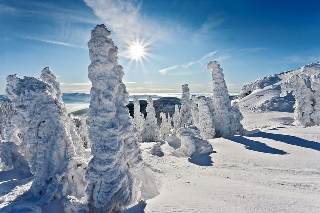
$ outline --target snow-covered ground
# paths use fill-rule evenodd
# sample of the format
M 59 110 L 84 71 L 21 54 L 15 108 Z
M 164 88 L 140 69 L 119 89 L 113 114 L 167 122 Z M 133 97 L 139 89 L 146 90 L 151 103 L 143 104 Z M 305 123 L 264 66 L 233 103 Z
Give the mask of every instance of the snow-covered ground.
M 270 112 L 268 113 L 246 113 L 244 123 L 247 129 L 261 128 L 263 131 L 242 137 L 236 136 L 225 138 L 219 138 L 210 140 L 214 150 L 213 154 L 199 156 L 193 159 L 179 158 L 172 155 L 175 150 L 166 143 L 161 146 L 164 156 L 160 157 L 150 154 L 150 150 L 154 143 L 145 143 L 141 145 L 145 161 L 151 166 L 162 183 L 160 195 L 150 200 L 141 203 L 125 212 L 257 212 L 320 212 L 320 134 L 319 127 L 312 127 L 306 128 L 291 126 L 292 113 Z
M 124 212 L 128 213 L 137 212 L 277 212 L 320 212 L 320 127 L 311 127 L 305 128 L 292 126 L 293 117 L 292 113 L 278 112 L 245 112 L 243 123 L 249 132 L 247 136 L 235 136 L 227 138 L 219 138 L 210 140 L 214 152 L 209 155 L 205 154 L 189 159 L 177 157 L 171 154 L 176 150 L 165 142 L 160 146 L 164 155 L 159 157 L 150 153 L 151 148 L 155 143 L 141 143 L 142 153 L 146 163 L 151 167 L 161 184 L 160 194 L 151 200 L 143 201 Z M 20 196 L 30 188 L 32 179 L 29 172 L 18 170 L 0 172 L 0 212 L 40 212 L 40 208 L 32 205 L 32 200 L 27 207 L 17 207 L 9 211 L 8 205 L 12 204 L 26 206 L 24 195 Z M 51 202 L 49 206 L 42 206 L 42 212 L 50 213 L 63 211 L 62 204 Z M 19 203 L 20 199 L 25 201 Z M 255 130 L 259 128 L 260 132 Z

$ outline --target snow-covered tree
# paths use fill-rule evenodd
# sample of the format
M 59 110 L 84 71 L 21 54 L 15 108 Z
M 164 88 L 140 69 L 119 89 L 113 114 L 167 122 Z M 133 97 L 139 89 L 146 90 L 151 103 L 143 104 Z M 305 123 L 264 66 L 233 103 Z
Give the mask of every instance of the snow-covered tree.
M 282 96 L 284 96 L 291 91 L 295 99 L 294 110 L 294 116 L 295 122 L 294 122 L 296 125 L 309 126 L 313 125 L 312 115 L 313 111 L 313 95 L 311 91 L 306 85 L 304 81 L 301 77 L 297 75 L 293 75 L 283 84 L 281 88 L 282 90 Z
M 91 147 L 91 142 L 89 136 L 89 126 L 87 117 L 71 117 L 71 119 L 73 122 L 75 126 L 75 128 L 77 132 L 81 139 L 83 147 L 86 149 L 90 149 Z
M 16 75 L 12 75 L 7 78 L 8 85 L 6 89 L 7 95 L 14 104 L 15 113 L 13 117 L 21 119 L 11 119 L 12 126 L 18 127 L 17 131 L 23 133 L 22 141 L 19 145 L 24 144 L 24 149 L 20 153 L 25 155 L 32 173 L 34 173 L 34 178 L 32 183 L 31 190 L 36 199 L 40 199 L 44 204 L 55 198 L 60 198 L 64 195 L 62 189 L 66 189 L 74 185 L 68 194 L 77 193 L 76 191 L 81 187 L 79 182 L 75 183 L 67 178 L 69 175 L 73 176 L 68 170 L 68 166 L 72 164 L 79 168 L 79 162 L 75 160 L 75 148 L 70 133 L 68 124 L 69 120 L 65 107 L 61 99 L 57 99 L 58 90 L 48 83 L 32 77 L 26 77 L 22 80 Z M 20 120 L 26 125 L 23 127 L 14 123 Z M 84 169 L 82 169 L 82 178 L 84 175 Z
M 102 212 L 107 213 L 120 211 L 136 203 L 141 194 L 141 182 L 136 177 L 144 177 L 145 175 L 138 175 L 144 169 L 144 165 L 139 147 L 138 142 L 128 110 L 126 106 L 129 101 L 129 96 L 123 83 L 122 79 L 124 75 L 123 68 L 118 63 L 118 49 L 114 44 L 111 38 L 107 37 L 111 34 L 103 24 L 97 25 L 91 33 L 91 38 L 88 44 L 91 63 L 88 69 L 89 73 L 89 78 L 92 83 L 91 93 L 91 99 L 88 119 L 90 127 L 89 134 L 92 144 L 92 153 L 93 157 L 90 161 L 86 176 L 89 182 L 86 190 L 90 209 L 90 212 Z
M 171 120 L 170 116 L 168 119 L 165 114 L 166 113 L 161 112 L 160 115 L 161 122 L 160 127 L 160 139 L 165 140 L 167 135 L 171 134 L 171 131 L 170 131 L 172 127 L 171 124 Z
M 15 143 L 11 142 L 0 142 L 0 171 L 11 170 L 9 169 L 26 167 L 28 165 L 24 158 L 19 152 L 19 148 Z
M 313 93 L 314 102 L 313 105 L 313 111 L 311 115 L 311 117 L 314 123 L 314 125 L 320 125 L 320 74 L 316 74 L 311 76 L 311 85 L 314 92 Z
M 174 112 L 172 120 L 173 124 L 173 129 L 174 133 L 181 127 L 181 123 L 180 110 L 178 105 L 175 105 L 175 112 Z
M 233 102 L 232 105 L 232 109 L 234 117 L 234 124 L 236 132 L 236 134 L 240 135 L 244 135 L 245 131 L 242 124 L 241 123 L 242 118 L 243 120 L 243 116 L 239 108 L 238 102 Z
M 142 134 L 144 123 L 144 116 L 140 111 L 140 105 L 139 100 L 137 96 L 135 96 L 134 99 L 134 117 L 133 122 L 135 129 L 136 127 L 137 133 L 137 137 L 139 142 L 142 142 Z
M 4 139 L 4 133 L 6 124 L 8 123 L 11 117 L 14 112 L 13 108 L 11 103 L 7 101 L 4 101 L 0 100 L 0 141 Z
M 201 96 L 198 100 L 199 112 L 199 122 L 198 126 L 200 131 L 200 134 L 203 139 L 211 139 L 215 137 L 215 120 L 213 112 L 210 107 L 210 106 L 205 97 Z
M 145 142 L 151 142 L 158 141 L 160 136 L 158 124 L 157 126 L 157 120 L 155 110 L 153 106 L 153 101 L 151 96 L 149 96 L 147 100 L 147 105 L 146 109 L 147 115 L 144 124 L 142 134 L 142 141 Z
M 192 95 L 191 100 L 191 110 L 193 123 L 197 128 L 199 124 L 199 114 L 198 101 L 198 97 L 197 99 L 196 95 Z
M 212 74 L 213 88 L 213 107 L 215 119 L 215 123 L 216 135 L 218 137 L 225 137 L 236 134 L 235 126 L 237 125 L 233 119 L 233 113 L 227 87 L 224 78 L 223 70 L 220 66 L 216 61 L 210 61 L 207 66 L 207 70 L 211 70 Z
M 181 122 L 181 126 L 183 126 L 187 123 L 192 123 L 191 105 L 190 95 L 190 91 L 188 87 L 188 84 L 184 84 L 183 86 L 182 84 L 182 90 L 181 107 L 180 112 Z

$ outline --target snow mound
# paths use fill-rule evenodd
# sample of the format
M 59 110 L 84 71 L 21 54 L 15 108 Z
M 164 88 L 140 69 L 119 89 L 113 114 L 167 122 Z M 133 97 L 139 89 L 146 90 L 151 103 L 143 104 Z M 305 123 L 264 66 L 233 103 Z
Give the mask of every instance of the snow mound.
M 239 105 L 243 111 L 272 111 L 289 112 L 293 112 L 293 106 L 295 102 L 293 95 L 290 93 L 283 97 L 281 97 L 281 89 L 286 81 L 291 77 L 295 75 L 301 76 L 304 80 L 308 88 L 311 88 L 312 78 L 313 75 L 320 73 L 320 62 L 316 62 L 302 67 L 296 70 L 289 71 L 276 74 L 261 78 L 251 82 L 242 87 L 242 92 L 238 95 L 239 101 Z

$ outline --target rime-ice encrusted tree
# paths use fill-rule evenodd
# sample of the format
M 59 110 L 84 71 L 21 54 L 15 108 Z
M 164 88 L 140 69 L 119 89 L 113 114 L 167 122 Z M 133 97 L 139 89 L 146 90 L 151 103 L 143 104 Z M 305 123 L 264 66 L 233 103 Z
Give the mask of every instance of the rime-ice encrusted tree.
M 158 141 L 159 139 L 160 134 L 159 132 L 159 128 L 157 124 L 157 120 L 155 110 L 153 106 L 153 101 L 151 96 L 149 96 L 147 100 L 147 104 L 146 111 L 147 112 L 146 121 L 145 119 L 142 135 L 142 141 L 145 142 L 151 142 Z
M 203 139 L 211 139 L 215 137 L 215 122 L 214 115 L 205 97 L 201 96 L 203 97 L 199 97 L 198 101 L 199 111 L 199 122 L 198 126 L 200 131 L 200 134 Z
M 118 49 L 114 44 L 111 38 L 107 37 L 111 34 L 103 24 L 97 25 L 91 33 L 91 38 L 88 44 L 91 63 L 88 69 L 89 73 L 88 76 L 92 84 L 91 93 L 91 99 L 88 119 L 90 124 L 89 134 L 92 144 L 92 153 L 93 157 L 90 161 L 86 176 L 89 182 L 86 191 L 90 208 L 90 212 L 102 212 L 107 213 L 120 211 L 131 205 L 135 204 L 141 195 L 140 190 L 141 182 L 136 177 L 144 165 L 138 143 L 129 113 L 126 106 L 129 101 L 129 96 L 122 81 L 124 75 L 123 68 L 118 63 Z
M 198 101 L 198 97 L 197 99 L 196 95 L 192 95 L 191 100 L 191 110 L 193 123 L 197 128 L 199 124 L 199 114 Z
M 144 123 L 144 117 L 142 113 L 140 111 L 140 105 L 139 100 L 137 96 L 135 96 L 134 99 L 134 117 L 133 122 L 135 129 L 136 127 L 137 133 L 137 137 L 139 142 L 142 142 L 142 134 Z
M 243 116 L 239 108 L 238 102 L 233 102 L 232 105 L 233 114 L 234 118 L 234 122 L 236 133 L 236 134 L 240 135 L 244 135 L 245 131 L 242 124 L 241 123 L 242 118 L 243 120 Z
M 295 122 L 293 122 L 297 125 L 308 126 L 312 126 L 314 123 L 312 119 L 313 107 L 313 101 L 314 101 L 312 92 L 311 91 L 306 85 L 304 81 L 301 77 L 297 75 L 293 75 L 283 84 L 281 88 L 282 90 L 282 96 L 286 95 L 288 92 L 292 92 L 293 95 L 295 99 L 294 110 L 294 116 Z
M 14 112 L 13 108 L 11 103 L 7 101 L 4 101 L 0 100 L 0 143 L 4 138 L 4 133 L 6 124 L 8 123 L 11 117 Z
M 167 135 L 171 134 L 171 131 L 170 131 L 172 127 L 171 124 L 171 118 L 167 118 L 165 114 L 166 113 L 161 112 L 160 115 L 161 122 L 160 129 L 160 139 L 165 140 Z
M 175 112 L 174 112 L 172 120 L 173 124 L 173 129 L 174 133 L 181 127 L 181 123 L 180 110 L 178 105 L 175 105 Z
M 223 70 L 220 66 L 216 61 L 210 61 L 207 66 L 207 70 L 211 70 L 212 74 L 213 88 L 213 107 L 215 119 L 215 123 L 216 135 L 218 137 L 225 137 L 236 134 L 235 127 L 237 125 L 233 119 L 233 113 L 226 84 L 224 78 Z
M 320 74 L 316 74 L 311 76 L 311 85 L 314 92 L 313 95 L 314 100 L 313 107 L 313 111 L 311 115 L 312 121 L 313 119 L 314 124 L 319 126 L 320 124 Z
M 56 95 L 57 91 L 52 85 L 38 79 L 31 77 L 26 77 L 22 80 L 16 75 L 12 75 L 7 78 L 8 83 L 6 90 L 8 96 L 14 105 L 15 111 L 14 116 L 20 119 L 26 126 L 22 128 L 18 125 L 14 125 L 19 128 L 18 130 L 24 134 L 22 138 L 26 148 L 23 153 L 28 161 L 31 173 L 35 173 L 31 188 L 32 194 L 44 204 L 55 198 L 60 198 L 64 195 L 62 188 L 66 189 L 71 187 L 74 184 L 73 190 L 76 190 L 79 183 L 70 183 L 68 177 L 68 167 L 72 161 L 72 165 L 77 165 L 78 162 L 74 162 L 75 150 L 69 131 L 68 120 L 68 116 L 63 103 Z M 19 120 L 14 118 L 13 123 Z
M 184 84 L 183 86 L 182 84 L 182 90 L 181 107 L 180 112 L 181 122 L 181 126 L 183 126 L 188 123 L 192 123 L 191 105 L 190 95 L 190 91 L 188 87 L 188 84 Z
M 71 117 L 71 119 L 73 122 L 75 126 L 75 128 L 77 132 L 81 139 L 83 147 L 86 149 L 90 149 L 91 147 L 91 142 L 89 136 L 89 126 L 87 117 Z

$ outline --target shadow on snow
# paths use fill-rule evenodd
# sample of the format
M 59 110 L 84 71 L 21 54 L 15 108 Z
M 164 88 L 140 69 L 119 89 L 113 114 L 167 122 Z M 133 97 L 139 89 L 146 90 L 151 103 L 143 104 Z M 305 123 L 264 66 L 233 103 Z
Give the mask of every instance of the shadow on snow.
M 273 154 L 283 155 L 288 153 L 282 150 L 277 149 L 269 146 L 264 143 L 261 142 L 248 139 L 242 136 L 233 136 L 226 138 L 231 141 L 245 145 L 245 147 L 246 149 L 258 152 Z M 253 135 L 259 134 L 261 133 L 257 133 L 249 136 L 252 137 L 253 137 Z M 254 136 L 257 137 L 259 136 Z
M 250 135 L 247 136 L 250 137 L 259 137 L 266 138 L 281 142 L 286 143 L 288 144 L 302 147 L 317 150 L 315 151 L 320 151 L 320 143 L 303 139 L 295 136 L 278 134 L 262 132 L 261 132 Z

